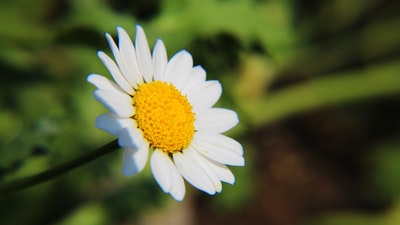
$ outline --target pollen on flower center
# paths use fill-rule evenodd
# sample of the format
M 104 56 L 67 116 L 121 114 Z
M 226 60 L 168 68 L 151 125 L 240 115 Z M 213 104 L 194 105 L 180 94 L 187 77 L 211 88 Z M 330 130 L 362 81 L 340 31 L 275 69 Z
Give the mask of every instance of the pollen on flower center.
M 144 136 L 154 148 L 160 149 L 167 153 L 171 153 L 179 151 L 188 146 L 192 139 L 194 134 L 194 124 L 195 116 L 192 110 L 192 107 L 186 97 L 182 95 L 176 87 L 168 83 L 160 81 L 153 81 L 155 82 L 145 83 L 140 85 L 133 98 L 133 105 L 135 108 L 135 114 L 133 117 L 137 122 L 138 126 L 142 131 Z

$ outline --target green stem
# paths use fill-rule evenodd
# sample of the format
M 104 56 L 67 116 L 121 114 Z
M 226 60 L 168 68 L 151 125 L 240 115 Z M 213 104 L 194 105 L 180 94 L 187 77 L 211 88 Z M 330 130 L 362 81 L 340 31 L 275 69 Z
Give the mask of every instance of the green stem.
M 96 150 L 83 155 L 73 160 L 60 165 L 56 167 L 40 173 L 38 174 L 23 178 L 3 184 L 0 184 L 0 193 L 7 193 L 17 191 L 23 189 L 45 182 L 70 171 L 83 165 L 95 159 L 99 158 L 120 148 L 116 139 L 104 145 Z

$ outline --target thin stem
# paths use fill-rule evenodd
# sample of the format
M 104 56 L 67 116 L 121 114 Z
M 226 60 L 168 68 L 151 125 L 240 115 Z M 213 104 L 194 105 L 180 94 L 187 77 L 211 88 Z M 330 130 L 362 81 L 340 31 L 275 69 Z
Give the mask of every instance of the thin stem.
M 60 165 L 56 167 L 40 173 L 38 174 L 23 178 L 3 184 L 0 184 L 0 193 L 7 193 L 17 191 L 23 189 L 48 181 L 83 165 L 95 159 L 99 158 L 120 148 L 118 144 L 117 140 L 114 140 L 93 151 L 83 155 L 73 160 Z

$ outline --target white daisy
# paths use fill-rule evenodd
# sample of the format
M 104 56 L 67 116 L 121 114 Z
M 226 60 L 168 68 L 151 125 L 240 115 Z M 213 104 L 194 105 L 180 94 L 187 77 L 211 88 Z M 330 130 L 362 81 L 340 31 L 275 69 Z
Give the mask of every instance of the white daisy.
M 222 189 L 221 181 L 233 184 L 235 179 L 227 165 L 238 166 L 244 166 L 243 149 L 240 143 L 228 137 L 221 134 L 235 126 L 239 122 L 236 112 L 226 109 L 213 107 L 223 92 L 219 81 L 206 81 L 206 73 L 202 67 L 198 66 L 193 67 L 192 55 L 184 50 L 177 53 L 168 61 L 165 46 L 161 40 L 157 41 L 151 54 L 145 34 L 141 26 L 136 26 L 137 32 L 134 46 L 125 29 L 117 27 L 119 39 L 118 47 L 109 34 L 105 34 L 116 62 L 102 52 L 98 52 L 99 57 L 111 74 L 115 83 L 104 76 L 93 74 L 89 75 L 87 80 L 98 88 L 93 96 L 111 112 L 100 115 L 96 120 L 96 126 L 118 137 L 119 146 L 124 147 L 122 173 L 127 176 L 131 176 L 141 171 L 146 163 L 150 148 L 151 152 L 150 164 L 153 176 L 164 192 L 170 193 L 175 200 L 180 201 L 184 198 L 185 192 L 184 178 L 195 187 L 209 194 L 214 194 Z

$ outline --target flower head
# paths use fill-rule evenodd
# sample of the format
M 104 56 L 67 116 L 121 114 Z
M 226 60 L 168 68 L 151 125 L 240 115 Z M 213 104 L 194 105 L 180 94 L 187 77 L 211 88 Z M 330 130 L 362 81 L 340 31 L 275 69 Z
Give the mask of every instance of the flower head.
M 110 112 L 100 115 L 96 120 L 96 126 L 118 137 L 119 146 L 124 147 L 122 173 L 127 176 L 131 176 L 141 171 L 146 164 L 149 153 L 151 150 L 150 163 L 153 176 L 164 192 L 171 194 L 174 199 L 180 201 L 184 198 L 185 192 L 184 178 L 195 187 L 209 194 L 214 194 L 222 189 L 221 181 L 234 184 L 234 176 L 226 165 L 243 166 L 245 162 L 243 156 L 243 149 L 240 143 L 222 134 L 233 127 L 238 123 L 237 114 L 231 110 L 213 107 L 220 97 L 222 90 L 219 81 L 206 81 L 206 73 L 202 67 L 198 66 L 193 67 L 193 62 L 191 54 L 184 50 L 177 53 L 168 61 L 166 49 L 162 41 L 158 39 L 151 54 L 145 34 L 141 27 L 137 25 L 137 32 L 134 46 L 125 29 L 117 27 L 119 39 L 118 46 L 109 34 L 105 34 L 115 59 L 114 60 L 101 51 L 97 54 L 111 74 L 115 82 L 103 76 L 95 74 L 88 75 L 87 80 L 98 88 L 93 96 L 106 107 Z

